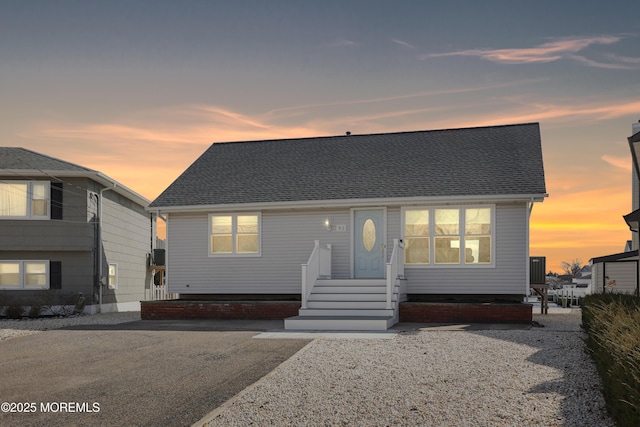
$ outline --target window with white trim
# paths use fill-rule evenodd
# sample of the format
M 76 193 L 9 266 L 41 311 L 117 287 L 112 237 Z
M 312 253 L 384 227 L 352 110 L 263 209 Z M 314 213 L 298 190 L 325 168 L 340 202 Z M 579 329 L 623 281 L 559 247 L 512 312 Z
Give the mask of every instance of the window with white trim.
M 214 256 L 221 256 L 242 255 L 255 256 L 260 255 L 260 223 L 261 215 L 258 213 L 239 213 L 235 214 L 223 214 L 225 215 L 213 214 L 209 214 L 209 255 Z
M 108 268 L 108 288 L 111 289 L 117 289 L 118 285 L 118 268 L 117 264 L 113 263 L 109 263 Z
M 23 289 L 27 290 L 49 289 L 49 261 L 38 260 L 22 261 L 12 261 L 0 261 L 0 290 Z
M 0 218 L 7 219 L 49 219 L 50 215 L 49 209 L 50 199 L 50 183 L 46 181 L 4 181 L 0 183 Z
M 470 266 L 493 265 L 494 217 L 494 207 L 490 206 L 463 207 L 403 208 L 403 239 L 405 246 L 405 266 Z

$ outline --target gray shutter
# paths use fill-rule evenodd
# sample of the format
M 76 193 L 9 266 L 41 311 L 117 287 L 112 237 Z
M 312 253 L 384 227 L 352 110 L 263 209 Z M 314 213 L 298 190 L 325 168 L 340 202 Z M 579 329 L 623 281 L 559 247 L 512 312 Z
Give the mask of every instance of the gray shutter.
M 63 219 L 63 183 L 51 183 L 50 193 L 51 201 L 51 219 Z
M 62 280 L 61 261 L 50 261 L 50 269 L 49 273 L 50 277 L 50 284 L 49 289 L 62 289 Z

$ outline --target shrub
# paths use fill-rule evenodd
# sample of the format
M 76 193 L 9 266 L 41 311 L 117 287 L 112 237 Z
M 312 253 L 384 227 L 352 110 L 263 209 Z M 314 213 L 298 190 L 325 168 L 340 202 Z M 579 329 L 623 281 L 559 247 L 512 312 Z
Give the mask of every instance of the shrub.
M 41 312 L 42 308 L 41 306 L 37 304 L 32 304 L 34 305 L 31 305 L 28 313 L 28 317 L 31 318 L 36 318 L 40 317 Z
M 11 304 L 6 308 L 5 315 L 7 318 L 14 319 L 21 319 L 24 312 L 24 308 L 22 305 L 16 304 Z
M 603 392 L 610 414 L 619 426 L 637 426 L 640 419 L 640 299 L 631 295 L 609 294 L 587 296 L 582 307 L 583 324 L 588 334 L 587 345 L 590 350 L 603 382 Z

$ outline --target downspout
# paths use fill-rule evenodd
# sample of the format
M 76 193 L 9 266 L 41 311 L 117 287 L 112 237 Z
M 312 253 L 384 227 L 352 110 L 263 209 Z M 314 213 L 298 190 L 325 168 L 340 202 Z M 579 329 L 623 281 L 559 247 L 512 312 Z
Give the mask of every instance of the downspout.
M 527 302 L 530 294 L 530 231 L 530 221 L 532 210 L 534 206 L 534 199 L 532 196 L 529 204 L 527 213 L 526 232 L 526 254 L 525 273 L 526 293 L 523 302 Z
M 113 188 L 106 187 L 100 190 L 99 194 L 98 215 L 98 237 L 97 241 L 98 249 L 97 247 L 98 259 L 98 275 L 99 297 L 99 305 L 98 312 L 101 313 L 102 311 L 103 297 L 103 287 L 106 283 L 105 278 L 102 272 L 103 265 L 102 264 L 102 222 L 103 200 L 103 194 L 105 191 L 114 190 L 118 184 L 113 183 Z

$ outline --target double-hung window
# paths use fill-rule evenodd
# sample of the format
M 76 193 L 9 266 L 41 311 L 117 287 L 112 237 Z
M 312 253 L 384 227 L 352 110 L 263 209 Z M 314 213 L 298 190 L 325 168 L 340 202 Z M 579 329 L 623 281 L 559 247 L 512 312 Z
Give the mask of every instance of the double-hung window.
M 435 235 L 434 239 L 435 249 L 435 264 L 460 264 L 460 209 L 434 209 L 434 215 Z
M 482 206 L 478 207 L 465 207 L 403 208 L 403 223 L 405 251 L 405 265 L 412 266 L 468 266 L 493 265 L 494 261 L 493 255 L 494 225 L 493 215 L 494 207 Z
M 46 181 L 5 181 L 0 183 L 0 218 L 11 219 L 49 219 L 50 215 L 49 209 L 50 201 L 50 183 Z
M 465 264 L 491 264 L 492 260 L 492 213 L 490 208 L 468 208 L 464 210 L 465 218 L 465 234 L 464 238 L 465 256 Z
M 38 261 L 0 261 L 0 289 L 23 289 L 27 290 L 32 289 L 49 289 L 49 261 L 36 260 Z
M 214 256 L 244 255 L 255 256 L 260 255 L 260 214 L 256 213 L 240 213 L 236 214 L 213 214 L 209 215 L 209 255 Z

